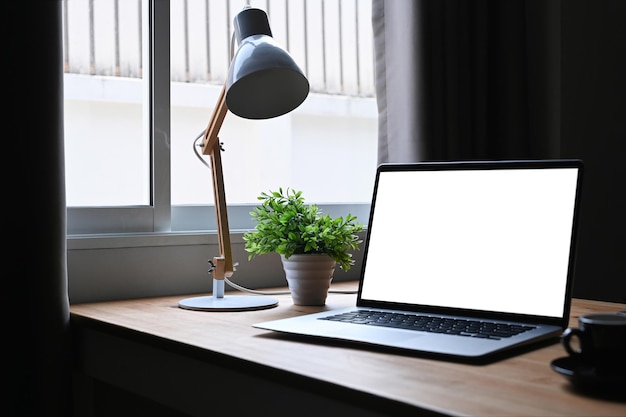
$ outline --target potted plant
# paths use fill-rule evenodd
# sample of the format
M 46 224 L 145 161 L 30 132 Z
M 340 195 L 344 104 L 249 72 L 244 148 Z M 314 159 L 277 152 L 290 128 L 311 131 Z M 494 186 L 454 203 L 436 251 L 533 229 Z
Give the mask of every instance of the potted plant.
M 298 305 L 324 305 L 336 265 L 347 272 L 354 264 L 351 251 L 358 250 L 362 241 L 358 235 L 365 227 L 356 221 L 357 217 L 350 214 L 344 217 L 333 218 L 327 214 L 323 214 L 316 204 L 307 205 L 301 191 L 279 188 L 279 191 L 262 192 L 258 198 L 261 202 L 250 214 L 257 223 L 254 230 L 244 233 L 245 249 L 249 254 L 249 261 L 257 255 L 276 253 L 280 255 L 294 303 Z M 313 290 L 316 281 L 322 281 L 322 290 Z

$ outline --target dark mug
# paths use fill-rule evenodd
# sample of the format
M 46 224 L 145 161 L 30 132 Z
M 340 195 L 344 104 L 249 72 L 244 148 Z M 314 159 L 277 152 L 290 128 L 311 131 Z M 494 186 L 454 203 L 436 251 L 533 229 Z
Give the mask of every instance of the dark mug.
M 562 344 L 569 355 L 590 364 L 617 367 L 622 367 L 626 365 L 626 316 L 620 314 L 597 313 L 579 316 L 579 328 L 567 328 L 563 333 L 561 339 Z M 576 338 L 578 343 L 573 343 Z

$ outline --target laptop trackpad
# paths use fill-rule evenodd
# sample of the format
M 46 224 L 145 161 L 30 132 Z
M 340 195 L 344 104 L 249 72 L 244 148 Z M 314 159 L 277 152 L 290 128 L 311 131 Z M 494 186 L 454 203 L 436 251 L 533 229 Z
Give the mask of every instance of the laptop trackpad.
M 363 326 L 356 326 L 353 328 L 345 328 L 340 331 L 332 332 L 331 337 L 336 337 L 342 339 L 347 339 L 357 341 L 380 343 L 389 344 L 393 346 L 404 346 L 409 340 L 415 340 L 424 336 L 424 334 L 413 332 L 407 332 L 387 331 L 383 328 Z

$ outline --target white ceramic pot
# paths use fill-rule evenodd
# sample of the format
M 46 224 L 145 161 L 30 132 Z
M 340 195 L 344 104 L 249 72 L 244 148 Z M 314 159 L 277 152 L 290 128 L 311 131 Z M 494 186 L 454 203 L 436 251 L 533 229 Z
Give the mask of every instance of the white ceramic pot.
M 336 262 L 330 256 L 322 254 L 299 254 L 290 256 L 288 260 L 281 254 L 281 258 L 286 277 L 293 301 L 295 305 L 312 306 L 316 306 L 325 305 L 327 296 L 334 273 Z

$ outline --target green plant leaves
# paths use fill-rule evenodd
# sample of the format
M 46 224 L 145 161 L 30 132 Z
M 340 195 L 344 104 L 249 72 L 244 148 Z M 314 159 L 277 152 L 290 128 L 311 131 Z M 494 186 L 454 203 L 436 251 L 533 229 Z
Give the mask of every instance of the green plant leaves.
M 332 218 L 327 214 L 323 214 L 315 204 L 307 205 L 301 191 L 279 188 L 279 191 L 262 192 L 257 199 L 261 202 L 250 214 L 257 223 L 254 231 L 244 233 L 245 249 L 249 254 L 249 259 L 261 254 L 276 253 L 283 255 L 287 258 L 294 254 L 319 253 L 327 254 L 336 261 L 338 266 L 347 271 L 354 263 L 350 251 L 357 250 L 362 242 L 358 235 L 365 226 L 356 222 L 357 217 L 349 214 L 345 217 Z

